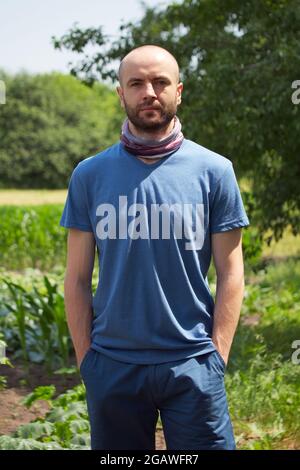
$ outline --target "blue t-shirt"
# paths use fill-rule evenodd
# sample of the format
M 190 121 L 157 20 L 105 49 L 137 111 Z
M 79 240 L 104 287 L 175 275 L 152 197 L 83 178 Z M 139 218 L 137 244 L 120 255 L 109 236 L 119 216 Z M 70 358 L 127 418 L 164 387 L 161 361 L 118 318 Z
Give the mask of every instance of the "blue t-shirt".
M 211 340 L 213 323 L 214 301 L 208 285 L 207 274 L 211 260 L 211 234 L 249 225 L 231 161 L 185 138 L 178 150 L 152 164 L 145 163 L 127 151 L 120 142 L 95 155 L 80 162 L 72 173 L 66 202 L 60 223 L 62 227 L 73 228 L 94 233 L 99 255 L 99 281 L 93 300 L 94 316 L 91 337 L 91 347 L 116 360 L 139 364 L 154 364 L 187 358 L 213 351 L 215 347 Z

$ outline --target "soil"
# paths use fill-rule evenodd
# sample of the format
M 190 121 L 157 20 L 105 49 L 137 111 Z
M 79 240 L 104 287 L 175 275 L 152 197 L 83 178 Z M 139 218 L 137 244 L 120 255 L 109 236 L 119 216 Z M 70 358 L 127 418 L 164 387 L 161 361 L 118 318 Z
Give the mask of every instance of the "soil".
M 2 390 L 0 388 L 0 435 L 9 434 L 15 431 L 20 425 L 28 423 L 39 417 L 43 417 L 49 409 L 47 402 L 40 400 L 34 403 L 29 409 L 21 403 L 22 399 L 28 394 L 32 392 L 38 386 L 54 385 L 56 389 L 55 397 L 69 389 L 81 383 L 80 374 L 65 375 L 49 374 L 42 365 L 36 364 L 30 364 L 28 372 L 20 362 L 13 360 L 13 368 L 6 366 L 0 365 L 0 376 L 4 376 L 7 381 L 6 387 Z M 164 437 L 162 429 L 156 429 L 156 450 L 162 450 L 166 449 Z

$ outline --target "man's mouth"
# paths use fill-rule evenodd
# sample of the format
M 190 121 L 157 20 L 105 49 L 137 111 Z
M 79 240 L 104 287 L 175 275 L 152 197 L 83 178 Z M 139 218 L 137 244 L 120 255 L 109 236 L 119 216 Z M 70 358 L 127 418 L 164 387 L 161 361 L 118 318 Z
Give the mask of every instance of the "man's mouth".
M 154 110 L 158 111 L 159 109 L 160 108 L 149 107 L 145 107 L 147 108 L 142 108 L 141 111 L 156 111 Z

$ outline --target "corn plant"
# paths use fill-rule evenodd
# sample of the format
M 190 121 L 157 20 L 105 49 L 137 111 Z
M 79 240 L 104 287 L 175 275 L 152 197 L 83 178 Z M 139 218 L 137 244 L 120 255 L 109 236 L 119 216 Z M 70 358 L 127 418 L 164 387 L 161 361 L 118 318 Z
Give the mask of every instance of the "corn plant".
M 25 290 L 22 286 L 4 278 L 3 282 L 7 285 L 10 295 L 10 302 L 4 302 L 4 304 L 10 314 L 9 325 L 10 329 L 15 327 L 20 344 L 24 361 L 28 365 L 29 360 L 33 360 L 44 361 L 49 371 L 59 366 L 66 366 L 69 362 L 69 353 L 71 346 L 70 338 L 64 310 L 64 301 L 63 294 L 59 292 L 57 283 L 52 284 L 46 275 L 43 278 L 44 285 L 42 289 L 32 286 L 32 292 Z
M 7 309 L 14 314 L 15 321 L 17 328 L 18 335 L 23 356 L 26 365 L 28 365 L 28 361 L 29 359 L 26 344 L 26 303 L 24 302 L 26 294 L 25 289 L 21 286 L 11 281 L 3 280 L 3 281 L 7 286 L 10 292 L 11 296 L 11 303 L 4 303 Z

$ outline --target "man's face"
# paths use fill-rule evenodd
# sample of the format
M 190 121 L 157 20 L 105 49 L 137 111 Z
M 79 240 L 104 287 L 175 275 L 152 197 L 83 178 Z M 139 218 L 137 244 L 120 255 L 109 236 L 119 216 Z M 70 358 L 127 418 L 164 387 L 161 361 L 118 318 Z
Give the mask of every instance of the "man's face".
M 168 62 L 164 56 L 160 55 L 154 55 L 154 57 L 141 57 L 137 60 L 133 60 L 125 64 L 122 71 L 122 81 L 121 86 L 117 90 L 121 100 L 121 104 L 130 120 L 136 128 L 142 131 L 154 131 L 166 128 L 177 112 L 177 107 L 181 101 L 181 94 L 183 87 L 182 83 L 178 83 L 178 78 L 174 64 Z

